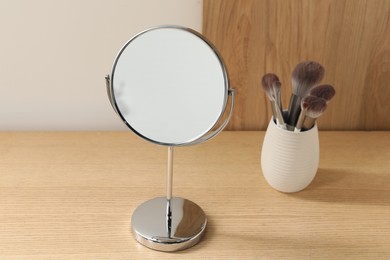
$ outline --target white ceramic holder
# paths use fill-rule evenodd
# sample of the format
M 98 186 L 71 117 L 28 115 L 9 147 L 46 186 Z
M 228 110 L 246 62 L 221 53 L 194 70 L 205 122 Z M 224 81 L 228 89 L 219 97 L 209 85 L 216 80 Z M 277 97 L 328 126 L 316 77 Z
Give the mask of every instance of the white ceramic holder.
M 262 172 L 266 180 L 270 186 L 279 191 L 288 193 L 301 191 L 311 183 L 315 176 L 318 168 L 319 160 L 319 146 L 318 129 L 316 124 L 310 130 L 299 132 L 289 131 L 281 128 L 276 125 L 273 119 L 271 119 L 266 132 L 262 148 L 261 159 Z

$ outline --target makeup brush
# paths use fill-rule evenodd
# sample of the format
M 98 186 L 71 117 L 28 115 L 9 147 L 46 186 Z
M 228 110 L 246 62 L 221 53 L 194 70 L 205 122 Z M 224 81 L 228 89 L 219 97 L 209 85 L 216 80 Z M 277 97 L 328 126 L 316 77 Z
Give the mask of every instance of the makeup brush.
M 327 104 L 325 99 L 313 96 L 308 96 L 308 98 L 313 98 L 313 99 L 306 110 L 305 115 L 305 119 L 303 120 L 302 129 L 308 130 L 312 128 L 314 125 L 318 117 L 320 117 L 325 111 L 327 107 Z M 317 99 L 314 101 L 315 97 Z
M 279 79 L 276 74 L 270 73 L 263 75 L 262 82 L 263 89 L 266 93 L 267 97 L 271 100 L 270 95 L 276 97 L 276 103 L 277 101 L 277 92 L 281 93 L 280 92 L 280 86 L 274 84 L 277 82 L 279 82 Z M 275 108 L 271 101 L 271 105 L 272 113 L 275 119 L 276 119 L 276 113 Z M 273 87 L 276 86 L 275 88 Z
M 327 106 L 326 100 L 322 98 L 314 96 L 307 96 L 301 100 L 301 112 L 298 119 L 294 132 L 300 132 L 303 124 L 306 119 L 309 118 L 315 119 L 319 117 L 325 110 Z
M 301 102 L 301 110 L 297 123 L 295 127 L 294 132 L 300 132 L 303 124 L 304 118 L 305 120 L 306 111 L 309 105 L 309 104 L 306 100 L 305 102 L 305 97 Z
M 272 112 L 278 126 L 286 130 L 286 126 L 282 115 L 282 111 L 277 103 L 278 96 L 277 98 L 278 93 L 280 93 L 281 85 L 280 81 L 276 75 L 272 73 L 267 73 L 269 74 L 264 75 L 262 79 L 262 87 L 271 103 Z
M 293 127 L 295 126 L 299 116 L 301 109 L 301 99 L 308 95 L 311 88 L 318 84 L 322 79 L 324 75 L 324 69 L 322 65 L 314 61 L 307 61 L 298 64 L 295 68 L 292 73 L 292 94 L 290 100 L 287 118 L 287 124 Z
M 281 101 L 281 83 L 280 81 L 276 81 L 273 86 L 275 94 L 276 100 L 276 104 L 280 111 L 283 113 L 283 109 Z
M 324 85 L 319 85 L 314 87 L 310 90 L 309 95 L 314 96 L 320 97 L 324 99 L 328 102 L 333 98 L 336 93 L 334 88 L 332 85 L 326 84 L 322 84 Z

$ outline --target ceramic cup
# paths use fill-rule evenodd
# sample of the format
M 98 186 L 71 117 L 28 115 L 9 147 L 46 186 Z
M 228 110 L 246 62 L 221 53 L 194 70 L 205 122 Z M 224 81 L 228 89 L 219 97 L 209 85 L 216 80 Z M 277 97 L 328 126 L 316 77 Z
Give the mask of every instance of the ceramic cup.
M 304 189 L 311 183 L 315 176 L 318 168 L 319 160 L 319 142 L 317 125 L 307 131 L 297 132 L 285 130 L 277 126 L 272 118 L 266 132 L 262 148 L 261 159 L 262 172 L 269 185 L 275 189 L 282 192 L 296 192 Z

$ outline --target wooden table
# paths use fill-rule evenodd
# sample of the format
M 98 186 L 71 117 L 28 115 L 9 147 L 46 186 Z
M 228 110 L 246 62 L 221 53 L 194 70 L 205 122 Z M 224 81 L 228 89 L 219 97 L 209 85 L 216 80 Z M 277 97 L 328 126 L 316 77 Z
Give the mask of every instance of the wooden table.
M 314 259 L 318 258 L 335 259 L 390 259 L 390 132 L 320 132 L 320 165 L 316 178 L 308 188 L 298 193 L 286 194 L 273 190 L 265 181 L 261 173 L 260 156 L 264 132 L 224 132 L 209 142 L 196 146 L 176 148 L 174 162 L 174 194 L 194 201 L 204 209 L 209 221 L 205 237 L 199 244 L 187 250 L 171 253 L 158 252 L 144 247 L 134 240 L 130 231 L 130 221 L 132 213 L 139 204 L 154 197 L 166 195 L 167 148 L 147 143 L 129 132 L 33 132 L 27 133 L 5 132 L 0 134 L 0 259 L 243 259 Z

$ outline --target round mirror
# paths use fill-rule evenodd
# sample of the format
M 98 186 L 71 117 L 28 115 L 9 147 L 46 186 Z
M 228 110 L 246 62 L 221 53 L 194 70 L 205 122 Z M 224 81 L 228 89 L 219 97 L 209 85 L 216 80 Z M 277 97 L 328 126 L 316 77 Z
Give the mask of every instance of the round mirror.
M 152 199 L 143 203 L 134 211 L 132 219 L 132 230 L 137 241 L 146 246 L 160 251 L 173 251 L 187 248 L 197 243 L 203 235 L 207 223 L 207 219 L 202 209 L 194 203 L 181 197 L 172 197 L 173 146 L 196 144 L 208 140 L 217 134 L 225 127 L 231 116 L 234 106 L 234 91 L 230 89 L 227 73 L 224 63 L 214 47 L 200 34 L 190 29 L 176 26 L 166 26 L 151 29 L 141 32 L 128 41 L 120 51 L 115 60 L 111 76 L 106 77 L 108 96 L 115 111 L 132 131 L 146 140 L 159 144 L 168 146 L 168 157 L 167 196 Z M 221 122 L 226 109 L 228 96 L 232 96 L 229 115 Z
M 120 51 L 114 62 L 109 89 L 110 100 L 115 110 L 130 129 L 143 138 L 155 143 L 168 146 L 185 145 L 191 144 L 202 138 L 214 128 L 224 114 L 229 93 L 229 82 L 224 63 L 214 47 L 200 34 L 188 28 L 166 26 L 146 30 L 138 34 L 128 41 Z

